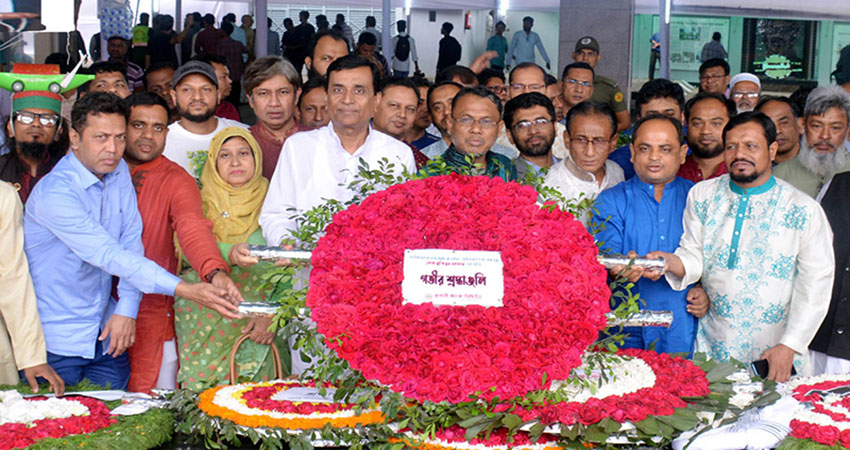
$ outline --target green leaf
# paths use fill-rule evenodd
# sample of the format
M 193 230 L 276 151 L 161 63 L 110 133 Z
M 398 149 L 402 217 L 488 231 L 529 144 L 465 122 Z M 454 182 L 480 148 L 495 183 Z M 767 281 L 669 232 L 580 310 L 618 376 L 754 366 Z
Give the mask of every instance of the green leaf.
M 513 414 L 507 414 L 502 418 L 501 423 L 510 430 L 513 430 L 520 427 L 523 423 L 522 418 L 517 415 Z
M 650 436 L 657 436 L 660 430 L 658 423 L 655 418 L 651 417 L 647 417 L 645 420 L 640 421 L 635 424 L 638 430 Z

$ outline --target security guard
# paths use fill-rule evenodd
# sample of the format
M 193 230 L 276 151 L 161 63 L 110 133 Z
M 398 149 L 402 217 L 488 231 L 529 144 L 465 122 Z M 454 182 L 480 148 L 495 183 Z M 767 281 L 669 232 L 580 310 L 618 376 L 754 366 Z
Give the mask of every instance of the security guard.
M 616 115 L 618 132 L 625 130 L 630 127 L 630 119 L 628 107 L 625 97 L 617 82 L 609 78 L 603 77 L 596 73 L 594 76 L 594 89 L 591 100 L 606 103 L 612 108 Z M 572 56 L 576 62 L 585 62 L 595 69 L 597 63 L 601 57 L 598 41 L 591 36 L 584 36 L 577 41 Z

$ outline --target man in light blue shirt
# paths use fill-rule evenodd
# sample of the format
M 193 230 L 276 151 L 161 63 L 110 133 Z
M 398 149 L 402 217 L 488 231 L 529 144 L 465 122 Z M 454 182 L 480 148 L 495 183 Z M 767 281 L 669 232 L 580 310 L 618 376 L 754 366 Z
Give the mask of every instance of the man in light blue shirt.
M 47 345 L 48 362 L 68 385 L 73 385 L 85 378 L 99 385 L 125 390 L 129 377 L 129 360 L 125 352 L 135 341 L 135 319 L 143 292 L 179 296 L 190 299 L 232 318 L 238 302 L 238 291 L 222 289 L 205 283 L 189 285 L 144 257 L 141 236 L 142 224 L 128 167 L 123 158 L 128 109 L 119 97 L 108 93 L 90 93 L 76 103 L 72 113 L 71 152 L 63 158 L 32 192 L 27 202 L 24 220 L 25 247 Z M 112 299 L 113 276 L 118 277 L 117 291 L 119 302 Z
M 539 36 L 536 32 L 531 31 L 534 21 L 533 17 L 527 16 L 523 18 L 523 30 L 515 33 L 509 46 L 506 64 L 507 62 L 509 71 L 511 63 L 515 60 L 516 65 L 525 62 L 535 62 L 535 54 L 534 50 L 536 46 L 546 63 L 546 68 L 551 70 L 550 60 Z

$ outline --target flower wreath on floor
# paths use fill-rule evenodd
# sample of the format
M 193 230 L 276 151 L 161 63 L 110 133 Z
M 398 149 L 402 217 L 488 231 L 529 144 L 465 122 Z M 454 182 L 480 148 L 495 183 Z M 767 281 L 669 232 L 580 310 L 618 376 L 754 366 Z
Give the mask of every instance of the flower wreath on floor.
M 794 439 L 788 439 L 781 448 L 788 449 L 821 448 L 828 447 L 843 448 L 850 448 L 850 396 L 847 395 L 850 390 L 850 375 L 825 375 L 813 377 L 797 377 L 791 380 L 786 386 L 789 393 L 799 402 L 812 405 L 811 407 L 802 409 L 796 413 L 790 424 L 791 430 L 790 436 Z
M 699 426 L 698 413 L 741 413 L 728 403 L 733 391 L 726 377 L 740 368 L 737 364 L 701 360 L 693 361 L 648 351 L 616 351 L 623 337 L 608 321 L 610 291 L 604 268 L 596 262 L 597 249 L 591 236 L 571 214 L 588 205 L 584 202 L 537 203 L 543 198 L 558 198 L 557 193 L 490 178 L 453 174 L 409 181 L 389 178 L 386 170 L 361 167 L 360 180 L 352 186 L 362 194 L 349 204 L 330 202 L 300 217 L 296 238 L 307 245 L 314 243 L 309 291 L 279 294 L 279 318 L 285 333 L 297 336 L 297 348 L 314 360 L 305 377 L 335 385 L 335 399 L 360 406 L 363 411 L 381 410 L 389 422 L 357 430 L 372 448 L 508 448 L 543 449 L 553 445 L 603 444 L 615 434 L 629 442 L 669 443 L 678 433 Z M 499 251 L 504 265 L 504 295 L 502 307 L 442 306 L 405 303 L 400 295 L 405 250 L 435 249 Z M 622 318 L 638 310 L 637 298 L 627 294 L 613 313 Z M 294 276 L 291 267 L 266 274 L 270 282 Z M 602 330 L 609 336 L 597 342 Z M 429 163 L 440 169 L 440 160 Z
M 20 394 L 32 394 L 30 386 L 21 384 L 16 386 L 0 386 L 0 449 L 15 448 L 41 449 L 78 448 L 101 450 L 111 450 L 119 448 L 143 450 L 156 447 L 170 440 L 173 434 L 174 416 L 169 410 L 154 408 L 142 414 L 130 416 L 110 416 L 110 410 L 122 404 L 120 400 L 105 402 L 85 396 L 68 396 L 61 398 L 48 398 L 42 397 L 22 398 Z M 67 387 L 67 392 L 78 392 L 104 389 L 85 380 L 79 384 Z M 43 385 L 40 392 L 47 392 L 47 386 Z

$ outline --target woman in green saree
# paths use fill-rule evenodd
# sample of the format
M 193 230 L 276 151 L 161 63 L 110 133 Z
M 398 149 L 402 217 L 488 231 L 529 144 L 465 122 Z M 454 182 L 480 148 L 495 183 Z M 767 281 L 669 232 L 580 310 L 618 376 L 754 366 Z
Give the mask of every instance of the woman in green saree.
M 247 302 L 262 302 L 268 293 L 257 289 L 263 282 L 259 276 L 272 265 L 260 262 L 248 254 L 247 244 L 265 245 L 258 222 L 260 210 L 268 188 L 268 180 L 262 176 L 262 152 L 258 144 L 248 131 L 238 127 L 230 127 L 221 131 L 212 139 L 201 177 L 201 195 L 205 216 L 213 222 L 213 232 L 217 239 L 223 256 L 231 265 L 231 277 Z M 198 391 L 215 384 L 261 381 L 273 378 L 273 363 L 270 345 L 277 345 L 281 352 L 285 376 L 289 371 L 289 353 L 285 341 L 268 330 L 272 322 L 272 317 L 257 317 L 230 321 L 213 311 L 186 300 L 178 298 L 175 303 L 175 328 L 178 342 L 179 360 L 178 382 L 184 388 Z M 242 334 L 248 334 L 249 340 L 242 344 L 235 358 L 239 376 L 239 380 L 229 380 L 229 357 L 232 346 Z M 189 282 L 200 282 L 197 272 L 191 270 L 183 274 L 183 279 Z

